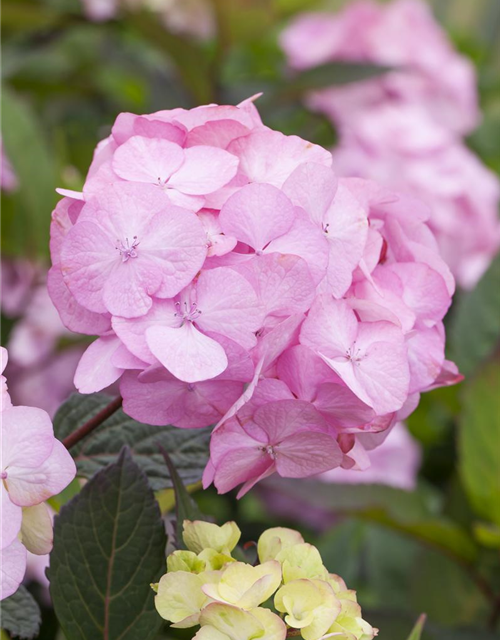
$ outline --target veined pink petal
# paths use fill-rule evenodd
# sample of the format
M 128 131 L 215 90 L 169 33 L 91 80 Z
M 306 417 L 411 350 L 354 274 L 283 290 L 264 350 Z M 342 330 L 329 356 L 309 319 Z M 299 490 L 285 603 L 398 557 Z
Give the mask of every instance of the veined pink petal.
M 196 320 L 197 325 L 204 331 L 222 334 L 233 340 L 245 348 L 252 348 L 257 342 L 254 334 L 261 326 L 263 319 L 263 313 L 254 290 L 245 278 L 228 267 L 221 267 L 202 272 L 196 285 L 197 307 L 201 313 Z
M 354 313 L 345 301 L 336 301 L 329 296 L 320 296 L 315 301 L 302 327 L 300 335 L 300 343 L 310 348 L 318 354 L 329 358 L 344 357 L 356 339 L 358 324 Z
M 184 161 L 184 152 L 180 146 L 167 140 L 158 138 L 152 138 L 135 135 L 131 137 L 115 151 L 112 162 L 113 169 L 120 178 L 130 181 L 147 183 L 161 186 L 165 184 L 175 171 L 179 169 Z
M 8 597 L 16 592 L 24 577 L 26 569 L 26 563 L 27 553 L 26 549 L 20 541 L 16 538 L 8 547 L 2 549 L 0 553 L 0 601 Z
M 348 432 L 352 430 L 358 431 L 375 418 L 376 414 L 372 408 L 363 402 L 347 387 L 340 384 L 330 383 L 325 383 L 318 387 L 317 394 L 313 404 L 330 425 L 344 432 Z
M 431 386 L 438 377 L 444 364 L 444 353 L 445 341 L 438 327 L 436 326 L 425 330 L 421 330 L 407 337 L 408 354 L 408 358 L 410 370 L 410 380 L 409 393 L 413 393 Z
M 307 477 L 341 466 L 343 455 L 335 439 L 325 433 L 304 431 L 291 435 L 275 446 L 276 460 L 276 470 L 279 476 L 297 478 Z
M 333 294 L 337 298 L 342 297 L 351 284 L 353 272 L 362 258 L 368 235 L 368 226 L 367 211 L 342 182 L 338 186 L 335 197 L 323 220 L 325 234 L 330 246 L 329 260 L 327 278 Z
M 243 187 L 228 199 L 221 211 L 219 221 L 224 233 L 229 236 L 233 236 L 257 251 L 261 251 L 272 240 L 289 231 L 295 218 L 294 209 L 289 199 L 278 189 L 268 184 L 252 184 Z
M 6 482 L 10 497 L 13 502 L 21 506 L 32 506 L 38 504 L 59 493 L 72 481 L 76 474 L 75 464 L 71 456 L 62 443 L 54 439 L 52 452 L 42 464 L 33 469 L 25 466 L 24 461 L 18 466 L 13 466 Z
M 147 255 L 142 255 L 137 259 L 133 258 L 123 262 L 119 262 L 109 274 L 103 286 L 102 297 L 107 310 L 114 315 L 132 318 L 144 315 L 152 306 L 152 296 L 160 289 L 162 281 L 162 274 L 156 262 Z
M 146 330 L 146 338 L 148 346 L 155 357 L 175 376 L 185 382 L 196 382 L 213 378 L 223 372 L 228 364 L 227 358 L 221 345 L 214 340 L 206 336 L 195 328 L 191 322 L 187 321 L 179 328 L 173 328 L 153 326 Z
M 104 336 L 98 339 L 89 346 L 82 357 L 75 372 L 74 383 L 77 389 L 82 393 L 93 393 L 106 388 L 118 379 L 124 371 L 112 364 L 112 357 L 121 344 L 120 339 L 114 336 Z
M 189 133 L 185 145 L 187 148 L 199 145 L 207 145 L 211 147 L 217 147 L 222 149 L 226 149 L 230 142 L 235 139 L 250 133 L 250 129 L 242 123 L 236 120 L 225 119 L 221 120 L 211 121 L 193 128 Z
M 112 323 L 113 329 L 124 344 L 135 356 L 145 362 L 151 364 L 156 360 L 148 346 L 145 335 L 147 329 L 152 326 L 158 326 L 177 327 L 181 324 L 181 320 L 176 316 L 177 309 L 173 300 L 169 299 L 163 300 L 159 299 L 155 299 L 150 309 L 145 315 L 135 318 L 130 318 L 112 317 Z
M 254 422 L 268 434 L 269 443 L 273 445 L 280 442 L 301 430 L 316 431 L 327 431 L 327 425 L 324 419 L 317 411 L 312 404 L 299 400 L 279 400 L 262 405 L 256 411 L 253 418 Z
M 279 188 L 299 165 L 306 162 L 317 162 L 330 168 L 333 161 L 330 153 L 321 147 L 313 144 L 296 136 L 286 136 L 279 132 L 264 128 L 236 140 L 229 145 L 228 150 L 240 159 L 240 170 L 252 182 L 271 184 Z
M 148 367 L 148 363 L 143 361 L 131 353 L 124 344 L 120 344 L 117 350 L 111 355 L 111 364 L 119 369 L 128 370 L 143 370 Z
M 219 493 L 225 493 L 240 484 L 256 477 L 257 478 L 263 474 L 268 474 L 270 470 L 274 468 L 275 464 L 273 460 L 258 443 L 254 442 L 252 446 L 248 448 L 236 448 L 225 455 L 216 467 L 214 483 Z
M 277 252 L 283 254 L 291 254 L 301 257 L 306 263 L 308 267 L 315 285 L 317 285 L 325 276 L 327 269 L 329 257 L 329 248 L 328 243 L 321 229 L 309 220 L 304 212 L 296 207 L 297 216 L 288 232 L 272 240 L 265 249 L 265 253 L 270 253 Z
M 203 195 L 211 193 L 226 185 L 235 175 L 238 167 L 238 158 L 222 149 L 206 146 L 196 146 L 184 150 L 184 163 L 172 176 L 169 181 L 170 186 L 185 194 L 196 195 Z
M 280 357 L 277 363 L 277 373 L 279 378 L 284 381 L 295 395 L 299 399 L 311 402 L 315 399 L 318 389 L 324 383 L 330 381 L 335 381 L 337 377 L 329 366 L 318 356 L 308 348 L 302 345 L 297 345 L 287 349 Z
M 6 409 L 1 416 L 2 454 L 2 469 L 7 472 L 7 489 L 9 480 L 10 468 L 20 466 L 33 469 L 41 465 L 48 457 L 52 451 L 54 440 L 52 423 L 48 414 L 40 408 L 17 406 Z
M 2 517 L 1 520 L 1 526 L 0 549 L 7 547 L 15 540 L 21 528 L 22 516 L 22 508 L 11 501 L 7 490 L 2 482 L 0 485 L 0 505 Z
M 312 222 L 322 227 L 324 221 L 324 217 L 334 198 L 337 190 L 338 180 L 331 168 L 318 163 L 308 162 L 299 165 L 288 178 L 283 186 L 283 191 L 295 205 L 300 207 L 306 211 Z
M 252 285 L 265 311 L 265 315 L 287 316 L 295 313 L 306 312 L 309 308 L 313 300 L 315 287 L 306 262 L 297 256 L 274 253 L 255 257 L 233 269 L 245 277 Z

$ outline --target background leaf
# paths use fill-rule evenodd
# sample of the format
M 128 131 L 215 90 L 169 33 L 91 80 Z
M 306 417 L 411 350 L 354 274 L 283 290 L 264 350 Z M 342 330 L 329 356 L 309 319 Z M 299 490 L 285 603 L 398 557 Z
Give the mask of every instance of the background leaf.
M 2 220 L 2 248 L 10 253 L 24 251 L 33 259 L 40 255 L 48 255 L 48 249 L 50 214 L 58 197 L 55 191 L 57 180 L 53 154 L 43 134 L 37 118 L 27 102 L 6 87 L 2 87 L 1 105 L 2 113 L 2 138 L 7 156 L 11 162 L 19 181 L 19 189 L 9 197 L 12 205 L 6 208 L 6 219 Z
M 165 569 L 165 554 L 166 536 L 158 505 L 143 473 L 133 461 L 129 452 L 125 447 L 117 461 L 95 475 L 75 498 L 63 508 L 55 520 L 54 533 L 54 546 L 50 558 L 49 578 L 51 594 L 57 616 L 68 640 L 99 638 L 106 640 L 146 640 L 155 636 L 162 622 L 154 607 L 154 594 L 149 584 L 157 581 Z
M 422 635 L 422 633 L 426 619 L 426 618 L 425 614 L 422 614 L 416 623 L 415 626 L 409 636 L 407 640 L 420 640 Z
M 75 459 L 79 475 L 88 478 L 111 462 L 115 461 L 123 445 L 130 447 L 134 460 L 146 474 L 154 491 L 173 487 L 162 455 L 158 448 L 158 444 L 162 445 L 171 458 L 184 484 L 189 485 L 200 480 L 209 455 L 210 429 L 187 430 L 169 426 L 155 426 L 142 424 L 132 419 L 119 409 L 98 428 L 72 448 L 71 452 Z M 74 393 L 59 409 L 54 419 L 54 428 L 56 436 L 61 440 L 99 412 L 112 400 L 103 394 L 82 395 Z
M 500 341 L 500 252 L 473 291 L 463 294 L 459 300 L 451 326 L 450 339 L 451 355 L 465 376 L 471 375 L 476 369 L 495 349 Z
M 460 422 L 459 445 L 459 469 L 466 491 L 475 510 L 484 519 L 500 524 L 500 364 L 491 362 L 465 389 L 463 400 L 464 406 Z
M 40 628 L 41 620 L 41 614 L 40 609 L 34 598 L 22 584 L 13 595 L 3 600 L 0 605 L 1 614 L 0 619 L 1 627 L 13 636 L 28 640 L 37 636 Z

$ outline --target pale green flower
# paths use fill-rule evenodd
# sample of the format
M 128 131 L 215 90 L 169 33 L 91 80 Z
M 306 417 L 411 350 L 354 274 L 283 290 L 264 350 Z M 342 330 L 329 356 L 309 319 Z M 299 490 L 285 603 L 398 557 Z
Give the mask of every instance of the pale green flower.
M 300 533 L 292 529 L 280 527 L 274 527 L 263 532 L 258 541 L 258 556 L 261 563 L 270 560 L 274 560 L 281 551 L 297 544 L 304 543 L 304 539 Z
M 205 608 L 200 617 L 200 623 L 202 627 L 192 640 L 285 640 L 287 632 L 286 626 L 279 617 L 267 609 L 261 608 L 256 608 L 249 612 L 226 604 L 212 603 Z
M 284 549 L 277 555 L 276 560 L 282 564 L 283 580 L 285 584 L 291 581 L 304 578 L 325 580 L 328 576 L 328 572 L 324 566 L 319 552 L 317 548 L 307 543 L 302 543 Z
M 201 521 L 193 521 L 185 520 L 183 523 L 183 540 L 189 550 L 198 554 L 206 549 L 211 549 L 229 556 L 237 544 L 241 536 L 241 532 L 235 522 L 228 522 L 221 526 L 212 523 Z
M 254 567 L 241 562 L 235 562 L 228 565 L 222 571 L 220 579 L 217 583 L 203 585 L 203 592 L 214 600 L 232 605 L 242 609 L 249 610 L 255 608 L 272 596 L 281 583 L 281 567 L 277 561 L 270 561 Z
M 301 634 L 304 640 L 319 640 L 326 633 L 341 611 L 341 605 L 329 584 L 321 580 L 300 579 L 289 582 L 278 590 L 275 596 L 274 603 L 277 610 L 286 614 L 284 620 L 290 627 L 301 630 Z

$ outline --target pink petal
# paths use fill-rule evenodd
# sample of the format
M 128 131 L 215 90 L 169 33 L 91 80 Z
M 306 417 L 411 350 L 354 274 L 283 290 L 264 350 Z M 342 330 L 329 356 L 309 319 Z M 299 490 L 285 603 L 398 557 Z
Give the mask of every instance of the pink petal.
M 308 348 L 302 345 L 296 345 L 286 350 L 279 359 L 277 365 L 277 373 L 280 379 L 284 381 L 292 392 L 300 399 L 310 402 L 314 400 L 318 391 L 318 387 L 325 382 L 335 380 L 336 376 L 328 365 Z
M 351 284 L 353 272 L 363 255 L 368 235 L 368 225 L 367 212 L 361 204 L 341 182 L 336 193 L 335 198 L 324 219 L 327 239 L 330 245 L 330 251 L 327 277 L 334 296 L 338 298 L 343 296 Z
M 266 183 L 281 187 L 287 179 L 300 164 L 307 162 L 315 162 L 330 167 L 332 162 L 331 154 L 321 147 L 306 141 L 296 136 L 286 136 L 279 132 L 268 129 L 262 129 L 234 141 L 229 145 L 228 150 L 240 159 L 240 169 L 251 182 Z
M 195 322 L 203 331 L 219 333 L 233 340 L 245 348 L 252 348 L 256 343 L 255 332 L 260 328 L 263 320 L 263 311 L 259 305 L 257 297 L 252 287 L 244 277 L 227 267 L 222 267 L 202 272 L 196 285 L 197 307 L 201 313 Z
M 317 285 L 325 276 L 328 264 L 329 254 L 329 248 L 328 243 L 322 231 L 318 227 L 308 220 L 304 212 L 299 209 L 295 210 L 303 215 L 297 215 L 293 224 L 288 232 L 272 240 L 265 249 L 265 253 L 270 253 L 275 252 L 283 254 L 290 254 L 298 256 L 304 259 L 307 264 L 315 285 Z
M 283 186 L 283 192 L 289 197 L 293 204 L 302 208 L 307 212 L 312 222 L 320 226 L 323 224 L 325 215 L 334 198 L 337 188 L 338 182 L 333 170 L 326 166 L 316 163 L 309 162 L 309 163 L 300 164 L 292 173 Z
M 61 251 L 61 268 L 66 284 L 79 303 L 91 312 L 106 313 L 107 309 L 102 298 L 103 289 L 107 279 L 117 264 L 117 251 L 111 238 L 95 223 L 88 221 L 81 221 L 69 230 Z
M 225 185 L 235 176 L 239 162 L 235 156 L 221 149 L 207 146 L 196 146 L 184 150 L 185 161 L 178 171 L 176 171 L 169 181 L 169 185 L 183 193 L 193 195 L 202 195 L 212 193 Z
M 59 313 L 61 320 L 66 328 L 73 332 L 91 335 L 99 335 L 109 330 L 111 325 L 109 315 L 97 313 L 90 311 L 78 303 L 76 299 L 69 289 L 64 281 L 62 273 L 59 266 L 54 266 L 48 271 L 47 282 L 47 288 L 52 301 Z
M 131 353 L 124 344 L 120 344 L 117 350 L 111 355 L 111 364 L 119 369 L 128 370 L 145 370 L 149 364 L 141 360 Z
M 250 133 L 250 129 L 242 123 L 235 120 L 224 119 L 224 120 L 211 121 L 194 128 L 189 132 L 186 143 L 186 148 L 199 145 L 204 145 L 226 149 L 231 141 L 242 136 Z
M 258 408 L 254 415 L 254 423 L 259 426 L 268 434 L 269 442 L 271 445 L 277 444 L 300 430 L 327 431 L 327 425 L 324 419 L 317 411 L 312 404 L 299 400 L 277 400 L 279 401 L 270 402 Z
M 112 129 L 112 136 L 118 144 L 122 144 L 133 135 L 138 135 L 150 138 L 161 138 L 175 143 L 183 147 L 186 137 L 186 129 L 179 123 L 175 124 L 154 119 L 154 116 L 140 116 L 130 113 L 125 112 L 118 115 Z
M 148 328 L 146 332 L 147 343 L 153 354 L 172 374 L 182 381 L 191 383 L 216 377 L 226 369 L 228 362 L 224 350 L 219 343 L 204 335 L 193 326 L 191 322 L 186 321 L 182 327 L 176 329 L 172 328 L 155 326 Z
M 52 423 L 48 414 L 39 408 L 18 406 L 6 409 L 1 415 L 2 455 L 2 466 L 9 476 L 11 467 L 24 467 L 33 469 L 41 465 L 51 453 L 54 443 Z
M 276 455 L 276 470 L 280 476 L 296 478 L 308 477 L 339 466 L 342 461 L 343 455 L 335 439 L 327 434 L 306 431 L 292 435 L 275 447 Z
M 429 329 L 416 332 L 412 335 L 408 337 L 407 343 L 408 349 L 408 358 L 410 370 L 410 380 L 409 393 L 419 392 L 424 389 L 432 385 L 439 376 L 444 363 L 444 351 L 445 341 L 438 327 L 434 327 Z
M 369 423 L 377 416 L 372 408 L 364 403 L 348 388 L 339 384 L 326 383 L 319 386 L 314 404 L 316 408 L 327 421 L 331 425 L 345 432 L 362 429 L 364 425 Z
M 254 478 L 258 478 L 264 474 L 268 475 L 270 470 L 274 468 L 274 462 L 270 456 L 264 451 L 262 447 L 255 443 L 252 447 L 241 449 L 235 449 L 229 452 L 220 462 L 217 466 L 215 473 L 214 482 L 219 494 L 225 493 L 240 484 Z
M 131 137 L 115 151 L 112 163 L 113 170 L 120 177 L 128 181 L 150 183 L 157 185 L 163 185 L 182 164 L 184 160 L 184 153 L 181 147 L 165 139 L 144 137 L 136 135 Z
M 228 199 L 220 212 L 219 221 L 223 231 L 226 235 L 234 237 L 258 251 L 262 250 L 270 241 L 284 234 L 290 230 L 295 217 L 293 206 L 287 197 L 279 190 L 268 184 L 252 184 L 243 187 Z
M 16 592 L 24 577 L 26 569 L 26 563 L 27 553 L 26 549 L 18 539 L 15 539 L 10 546 L 1 550 L 0 575 L 0 601 L 8 597 Z
M 131 353 L 144 362 L 151 364 L 156 360 L 148 346 L 145 335 L 147 329 L 152 326 L 157 326 L 178 327 L 180 323 L 179 319 L 176 315 L 177 309 L 173 300 L 167 299 L 168 300 L 155 299 L 149 311 L 143 316 L 136 318 L 130 318 L 112 317 L 112 323 L 113 329 L 117 335 Z
M 24 507 L 36 505 L 61 492 L 74 478 L 76 474 L 75 464 L 71 456 L 62 443 L 54 439 L 52 452 L 44 462 L 35 468 L 28 468 L 23 463 L 18 466 L 13 466 L 6 482 L 10 497 L 14 503 Z
M 202 223 L 195 214 L 175 206 L 170 205 L 153 217 L 145 231 L 144 239 L 138 250 L 147 254 L 149 259 L 154 262 L 161 271 L 162 277 L 161 287 L 156 291 L 156 296 L 164 298 L 173 297 L 189 284 L 203 264 L 207 254 L 206 237 Z
M 103 300 L 107 310 L 114 315 L 130 318 L 138 317 L 146 314 L 152 305 L 152 296 L 160 289 L 162 281 L 162 274 L 158 264 L 144 253 L 137 258 L 132 258 L 124 262 L 117 263 L 105 281 L 102 294 Z
M 115 336 L 106 336 L 98 339 L 89 346 L 83 355 L 78 365 L 74 379 L 74 384 L 81 393 L 93 393 L 106 388 L 122 376 L 123 370 L 114 366 L 111 360 L 113 355 L 121 344 L 120 340 Z
M 21 528 L 22 516 L 22 508 L 11 501 L 7 490 L 2 482 L 0 486 L 1 497 L 1 512 L 2 516 L 1 521 L 1 528 L 0 549 L 7 547 L 15 540 Z
M 345 301 L 336 301 L 329 296 L 320 296 L 315 301 L 302 327 L 300 337 L 300 343 L 308 347 L 318 354 L 332 358 L 344 356 L 356 339 L 358 322 L 354 313 Z
M 308 311 L 314 297 L 314 285 L 306 262 L 297 256 L 287 255 L 282 255 L 275 253 L 256 257 L 234 268 L 239 273 L 245 277 L 252 285 L 258 296 L 260 302 L 264 307 L 265 315 L 287 316 L 296 313 Z
M 255 368 L 248 351 L 236 342 L 225 336 L 217 333 L 207 332 L 207 335 L 219 343 L 223 348 L 226 354 L 228 361 L 228 366 L 217 378 L 217 380 L 229 380 L 243 382 L 250 382 L 253 377 Z

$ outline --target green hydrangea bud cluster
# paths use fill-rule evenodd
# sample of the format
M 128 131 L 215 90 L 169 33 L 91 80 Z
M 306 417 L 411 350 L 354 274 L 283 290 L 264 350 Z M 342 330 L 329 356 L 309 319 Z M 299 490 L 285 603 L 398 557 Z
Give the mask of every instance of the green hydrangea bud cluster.
M 323 640 L 327 638 L 338 640 L 372 640 L 378 632 L 363 619 L 355 592 L 348 589 L 340 577 L 327 571 L 317 548 L 305 542 L 299 532 L 285 528 L 273 528 L 266 531 L 259 537 L 257 548 L 259 564 L 253 565 L 235 560 L 231 555 L 242 534 L 234 521 L 221 526 L 201 521 L 183 523 L 183 538 L 188 550 L 177 550 L 167 557 L 167 572 L 153 588 L 156 592 L 155 605 L 160 615 L 178 628 L 201 626 L 194 636 L 194 640 L 283 640 L 290 637 L 301 637 L 305 640 Z

